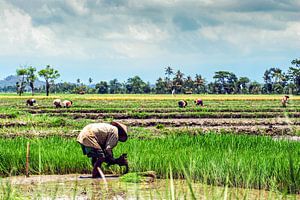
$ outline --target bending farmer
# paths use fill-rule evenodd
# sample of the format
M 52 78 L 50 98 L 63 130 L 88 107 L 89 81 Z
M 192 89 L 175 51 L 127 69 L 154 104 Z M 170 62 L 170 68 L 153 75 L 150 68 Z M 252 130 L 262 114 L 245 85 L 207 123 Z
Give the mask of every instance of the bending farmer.
M 77 140 L 81 145 L 84 155 L 87 155 L 87 157 L 91 157 L 93 167 L 92 176 L 94 178 L 100 177 L 98 169 L 104 161 L 110 165 L 117 164 L 120 166 L 126 166 L 128 171 L 128 164 L 126 154 L 121 155 L 119 158 L 114 158 L 113 155 L 112 149 L 117 145 L 118 141 L 125 142 L 127 139 L 127 126 L 121 123 L 117 122 L 112 122 L 111 124 L 105 123 L 93 123 L 85 126 L 78 136 Z

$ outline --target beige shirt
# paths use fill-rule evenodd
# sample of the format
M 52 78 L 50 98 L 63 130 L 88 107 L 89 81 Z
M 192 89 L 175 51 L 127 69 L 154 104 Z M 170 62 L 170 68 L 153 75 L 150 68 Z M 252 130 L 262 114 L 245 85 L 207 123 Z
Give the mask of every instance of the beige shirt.
M 105 150 L 109 148 L 112 149 L 117 145 L 118 141 L 118 128 L 110 124 L 104 123 L 93 123 L 84 127 L 82 131 L 80 133 L 77 138 L 77 141 L 81 144 L 85 146 L 90 147 L 97 149 L 101 149 Z

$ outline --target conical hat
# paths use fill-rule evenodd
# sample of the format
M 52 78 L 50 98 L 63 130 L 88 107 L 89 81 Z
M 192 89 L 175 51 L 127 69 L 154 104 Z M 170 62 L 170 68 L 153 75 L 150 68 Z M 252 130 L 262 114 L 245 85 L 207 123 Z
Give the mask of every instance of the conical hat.
M 122 141 L 126 141 L 128 136 L 127 135 L 128 130 L 127 126 L 119 122 L 114 122 L 116 121 L 112 122 L 111 123 L 111 124 L 117 127 L 118 127 L 119 130 L 123 130 L 121 131 L 119 131 L 119 140 Z M 121 138 L 123 139 L 120 139 Z

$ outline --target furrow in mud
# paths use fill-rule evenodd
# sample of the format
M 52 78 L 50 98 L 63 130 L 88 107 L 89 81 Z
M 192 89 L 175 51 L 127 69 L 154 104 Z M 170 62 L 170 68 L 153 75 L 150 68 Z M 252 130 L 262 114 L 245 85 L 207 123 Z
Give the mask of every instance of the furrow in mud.
M 122 119 L 165 119 L 172 118 L 176 119 L 195 118 L 215 118 L 217 119 L 224 118 L 267 118 L 282 117 L 280 118 L 288 117 L 293 118 L 300 117 L 300 113 L 297 113 L 299 112 L 284 114 L 286 113 L 236 113 L 232 112 L 228 113 L 212 113 L 206 112 L 208 113 L 98 113 L 86 113 L 82 114 L 74 113 L 54 113 L 48 114 L 49 116 L 68 117 L 70 117 L 74 119 L 78 119 L 82 118 L 87 119 L 103 119 L 107 118 Z
M 67 113 L 88 114 L 95 113 L 93 114 L 100 113 L 126 113 L 130 112 L 135 113 L 142 113 L 146 112 L 155 113 L 172 113 L 176 112 L 181 113 L 210 112 L 217 112 L 222 113 L 226 112 L 241 113 L 259 113 L 264 112 L 273 113 L 292 112 L 290 113 L 300 112 L 300 109 L 296 108 L 292 109 L 288 109 L 270 108 L 271 109 L 265 108 L 261 109 L 253 108 L 242 108 L 238 109 L 234 108 L 216 108 L 218 109 L 210 108 L 201 109 L 195 108 L 180 109 L 176 108 L 147 108 L 143 109 L 137 108 L 125 108 L 93 109 L 63 109 L 65 108 L 59 109 L 43 109 L 34 108 L 30 109 L 25 109 L 24 111 L 32 114 L 55 113 Z
M 300 125 L 300 120 L 298 120 L 294 118 L 281 118 L 259 119 L 209 119 L 189 118 L 187 119 L 122 119 L 121 121 L 126 124 L 132 126 L 140 126 L 144 127 L 151 126 L 156 126 L 160 125 L 169 126 L 179 127 L 182 126 L 251 126 L 262 125 L 266 126 L 279 125 L 288 125 L 292 126 L 296 125 Z
M 203 134 L 212 132 L 216 132 L 222 134 L 241 134 L 258 135 L 281 136 L 290 136 L 300 138 L 300 136 L 294 134 L 300 131 L 300 126 L 280 125 L 275 125 L 271 126 L 267 125 L 247 126 L 240 125 L 232 126 L 224 126 L 220 125 L 218 126 L 187 126 L 173 127 L 175 126 L 157 127 L 151 126 L 142 128 L 142 130 L 140 126 L 131 126 L 131 130 L 129 136 L 130 137 L 143 139 L 145 137 L 147 138 L 155 136 L 156 137 L 162 137 L 167 134 L 177 133 L 181 133 L 193 135 Z M 58 131 L 56 130 L 25 130 L 21 131 L 8 133 L 8 132 L 0 134 L 0 138 L 11 138 L 23 136 L 24 137 L 29 137 L 31 138 L 57 136 L 67 138 L 76 138 L 81 130 Z M 147 136 L 145 136 L 144 131 L 147 132 Z

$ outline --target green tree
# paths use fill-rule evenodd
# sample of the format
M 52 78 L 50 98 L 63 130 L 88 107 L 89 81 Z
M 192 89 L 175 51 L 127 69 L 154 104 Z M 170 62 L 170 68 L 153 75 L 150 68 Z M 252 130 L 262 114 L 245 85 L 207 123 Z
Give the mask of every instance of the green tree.
M 262 89 L 261 86 L 262 85 L 257 82 L 255 80 L 253 83 L 252 81 L 249 85 L 249 93 L 252 94 L 260 94 Z
M 220 91 L 219 84 L 218 84 L 215 82 L 210 82 L 207 86 L 207 92 L 210 94 L 218 94 Z
M 214 77 L 213 77 L 215 80 L 215 85 L 216 85 L 218 89 L 217 88 L 219 94 L 231 94 L 236 93 L 237 88 L 236 90 L 237 80 L 238 80 L 235 74 L 227 71 L 216 71 Z
M 272 76 L 271 72 L 272 73 L 271 69 L 267 69 L 264 73 L 264 74 L 263 78 L 265 83 L 264 84 L 263 88 L 264 92 L 265 93 L 269 94 L 272 93 Z
M 58 70 L 53 69 L 50 65 L 47 65 L 45 69 L 43 69 L 38 72 L 39 76 L 44 78 L 46 83 L 46 95 L 49 96 L 49 90 L 50 88 L 52 84 L 53 86 L 55 79 L 56 79 L 60 77 L 60 75 L 58 71 Z
M 134 77 L 128 79 L 126 83 L 125 84 L 125 88 L 126 86 L 127 93 L 138 94 L 144 93 L 147 89 L 148 87 L 146 83 L 138 76 L 134 76 Z
M 55 84 L 56 92 L 61 93 L 77 93 L 78 95 L 79 89 L 78 91 L 78 86 L 74 83 L 62 82 L 64 83 L 59 83 Z
M 149 82 L 145 83 L 145 85 L 143 87 L 143 93 L 149 94 L 151 91 L 151 89 L 150 82 Z
M 155 86 L 155 93 L 160 94 L 166 94 L 168 91 L 168 84 L 163 78 L 159 77 L 156 81 Z
M 16 73 L 19 78 L 19 80 L 16 84 L 17 90 L 17 92 L 19 95 L 20 96 L 22 95 L 26 86 L 26 82 L 27 70 L 23 67 L 18 69 L 17 68 Z
M 194 81 L 191 76 L 187 76 L 186 80 L 185 78 L 183 85 L 185 94 L 186 93 L 193 93 L 194 85 Z
M 300 59 L 295 59 L 290 63 L 295 66 L 289 68 L 288 73 L 288 75 L 291 81 L 293 82 L 297 89 L 296 88 L 296 93 L 299 94 L 300 94 Z
M 27 75 L 26 80 L 27 78 L 27 83 L 28 83 L 30 87 L 32 92 L 32 96 L 34 96 L 34 83 L 37 79 L 37 75 L 35 74 L 36 72 L 36 68 L 35 68 L 31 66 L 26 69 L 27 71 Z
M 106 81 L 99 81 L 101 82 L 97 83 L 95 87 L 99 94 L 107 94 L 108 92 L 108 87 L 109 89 L 108 84 Z
M 283 73 L 281 69 L 277 68 L 270 68 L 265 71 L 263 78 L 265 83 L 263 88 L 264 92 L 265 93 L 269 94 L 273 93 L 277 93 L 279 94 L 283 93 L 283 90 L 286 85 L 287 85 L 288 77 Z
M 116 79 L 112 79 L 114 80 L 110 80 L 109 83 L 109 92 L 110 94 L 114 94 L 121 93 L 122 91 L 122 84 Z
M 250 79 L 247 77 L 240 77 L 237 82 L 237 93 L 245 94 L 249 93 L 249 87 Z

